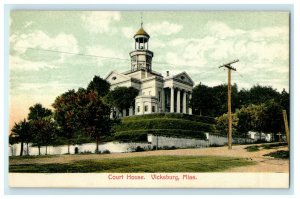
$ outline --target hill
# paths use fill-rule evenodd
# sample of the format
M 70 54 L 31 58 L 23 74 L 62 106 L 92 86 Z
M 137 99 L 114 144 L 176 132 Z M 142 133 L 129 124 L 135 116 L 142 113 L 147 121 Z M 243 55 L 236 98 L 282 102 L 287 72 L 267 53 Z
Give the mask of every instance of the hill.
M 156 135 L 173 137 L 188 138 L 196 138 L 205 140 L 206 138 L 205 133 L 215 133 L 215 119 L 213 118 L 194 115 L 181 114 L 173 113 L 158 113 L 154 114 L 150 114 L 138 116 L 131 116 L 122 118 L 121 123 L 115 127 L 115 139 L 122 141 L 136 141 L 147 142 L 147 134 L 152 134 Z

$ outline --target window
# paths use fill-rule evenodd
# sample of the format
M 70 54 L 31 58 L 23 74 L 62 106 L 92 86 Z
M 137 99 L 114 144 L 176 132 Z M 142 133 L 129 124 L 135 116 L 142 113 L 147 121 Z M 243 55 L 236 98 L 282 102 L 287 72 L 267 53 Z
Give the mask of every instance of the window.
M 162 92 L 158 91 L 158 95 L 159 103 L 161 100 L 161 93 Z
M 147 104 L 144 108 L 145 112 L 149 111 L 148 110 L 148 106 Z
M 183 76 L 181 76 L 181 79 L 184 80 L 186 78 Z
M 137 107 L 137 112 L 140 112 L 140 106 Z
M 152 112 L 155 112 L 155 106 L 152 106 Z
M 111 78 L 113 79 L 111 80 L 116 80 L 118 78 L 115 76 Z

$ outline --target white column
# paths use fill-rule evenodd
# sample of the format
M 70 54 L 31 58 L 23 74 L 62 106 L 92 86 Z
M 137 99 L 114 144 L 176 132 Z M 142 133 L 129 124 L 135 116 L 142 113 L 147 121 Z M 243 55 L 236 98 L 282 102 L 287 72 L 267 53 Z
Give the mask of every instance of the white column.
M 177 108 L 176 112 L 179 113 L 180 113 L 180 100 L 181 102 L 180 97 L 180 91 L 178 88 L 177 95 Z
M 132 116 L 133 114 L 133 107 L 130 107 L 129 110 L 129 116 Z
M 193 108 L 189 107 L 189 111 L 188 111 L 191 116 L 192 114 L 192 109 Z M 190 92 L 189 94 L 189 99 L 190 101 L 192 96 Z
M 161 96 L 161 100 L 162 110 L 161 108 L 162 112 L 165 112 L 165 97 L 164 88 L 162 88 Z
M 187 107 L 186 100 L 186 92 L 184 89 L 183 94 L 183 113 L 186 114 L 187 112 L 185 111 L 187 111 L 186 107 L 187 109 L 186 105 Z
M 174 113 L 174 87 L 171 87 L 171 91 L 170 102 L 170 112 L 173 113 Z

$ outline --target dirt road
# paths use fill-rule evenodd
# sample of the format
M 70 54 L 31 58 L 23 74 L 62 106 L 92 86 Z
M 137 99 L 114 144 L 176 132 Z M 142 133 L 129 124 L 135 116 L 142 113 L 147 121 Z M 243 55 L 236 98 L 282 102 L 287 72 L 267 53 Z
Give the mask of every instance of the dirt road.
M 15 159 L 10 161 L 10 165 L 19 164 L 33 164 L 38 163 L 42 164 L 55 163 L 65 163 L 82 160 L 93 160 L 103 158 L 123 158 L 127 157 L 148 156 L 175 155 L 204 156 L 220 156 L 235 157 L 246 158 L 252 161 L 254 161 L 258 164 L 251 166 L 239 167 L 227 170 L 226 172 L 264 172 L 289 173 L 289 160 L 277 159 L 267 156 L 262 155 L 279 150 L 288 150 L 287 146 L 282 146 L 271 149 L 262 149 L 256 152 L 249 152 L 244 148 L 250 145 L 238 145 L 234 146 L 232 150 L 228 150 L 227 147 L 202 148 L 192 149 L 163 150 L 153 151 L 126 153 L 102 154 L 95 154 L 73 155 L 68 155 L 52 156 L 40 158 L 28 159 Z

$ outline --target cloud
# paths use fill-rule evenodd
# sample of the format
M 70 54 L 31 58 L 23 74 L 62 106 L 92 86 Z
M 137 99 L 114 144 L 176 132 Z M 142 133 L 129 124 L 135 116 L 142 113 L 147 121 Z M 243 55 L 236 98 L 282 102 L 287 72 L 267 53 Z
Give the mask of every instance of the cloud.
M 237 29 L 233 29 L 231 28 L 225 23 L 217 21 L 210 21 L 205 25 L 204 29 L 207 29 L 209 33 L 215 37 L 220 38 L 218 39 L 223 39 L 231 37 L 239 36 L 246 33 L 246 31 L 245 30 Z
M 16 51 L 20 53 L 24 53 L 29 48 L 34 48 L 50 50 L 56 50 L 68 52 L 78 53 L 79 51 L 78 44 L 76 38 L 71 34 L 60 33 L 53 37 L 51 37 L 44 32 L 40 30 L 38 30 L 28 34 L 15 34 L 15 33 L 10 36 L 10 46 Z
M 92 46 L 88 46 L 86 49 L 86 53 L 90 55 L 101 56 L 99 57 L 115 58 L 128 59 L 128 57 L 125 58 L 123 55 L 124 53 L 119 52 L 116 50 L 110 49 L 106 47 L 99 45 L 96 45 Z
M 121 17 L 121 16 L 120 12 L 104 11 L 92 11 L 94 12 L 89 12 L 82 15 L 81 18 L 83 24 L 86 29 L 91 32 L 96 33 L 104 33 L 113 32 L 113 30 L 111 26 L 112 22 L 116 21 L 120 21 Z
M 178 24 L 167 22 L 169 21 L 162 21 L 164 22 L 156 23 L 149 23 L 145 28 L 146 32 L 147 30 L 149 34 L 152 35 L 156 36 L 157 35 L 163 35 L 168 36 L 174 34 L 175 34 L 181 31 L 183 27 L 181 27 L 183 26 Z
M 35 62 L 23 59 L 18 56 L 14 56 L 10 55 L 9 58 L 9 66 L 10 70 L 34 71 L 38 71 L 38 70 L 46 68 L 51 69 L 56 68 L 58 67 L 48 62 L 44 62 L 38 61 L 40 62 Z
M 249 82 L 255 83 L 268 84 L 273 86 L 279 90 L 283 88 L 288 88 L 289 60 L 289 31 L 288 26 L 273 26 L 252 30 L 235 29 L 224 23 L 215 21 L 209 22 L 205 25 L 206 32 L 202 38 L 178 38 L 167 42 L 165 48 L 167 51 L 164 56 L 159 56 L 164 59 L 160 61 L 176 64 L 176 66 L 170 64 L 170 69 L 175 71 L 186 70 L 194 78 L 196 82 L 204 78 L 208 82 L 220 82 L 215 80 L 217 76 L 207 78 L 202 74 L 211 71 L 217 74 L 216 68 L 220 65 L 237 58 L 241 61 L 235 65 L 239 72 L 247 76 L 251 73 L 251 79 L 246 81 L 243 77 L 239 79 L 239 84 L 249 87 Z M 275 81 L 286 78 L 284 81 Z
M 133 38 L 134 35 L 137 30 L 136 30 L 132 27 L 124 27 L 122 28 L 121 29 L 122 34 L 123 32 L 124 37 L 129 38 Z
M 71 34 L 60 33 L 56 35 L 51 37 L 41 30 L 37 30 L 27 34 L 23 33 L 22 34 L 14 33 L 9 37 L 11 54 L 10 59 L 10 69 L 36 70 L 43 68 L 55 68 L 50 62 L 55 61 L 58 63 L 63 63 L 67 57 L 70 57 L 74 55 L 60 53 L 58 52 L 54 57 L 52 53 L 51 57 L 47 51 L 57 51 L 74 53 L 78 53 L 79 51 L 78 43 L 75 37 Z M 28 55 L 29 50 L 35 51 L 38 56 Z M 44 59 L 46 61 L 40 61 Z M 44 54 L 42 53 L 46 53 L 49 55 Z
M 30 27 L 33 23 L 33 21 L 29 21 L 25 23 L 24 28 L 26 28 Z

